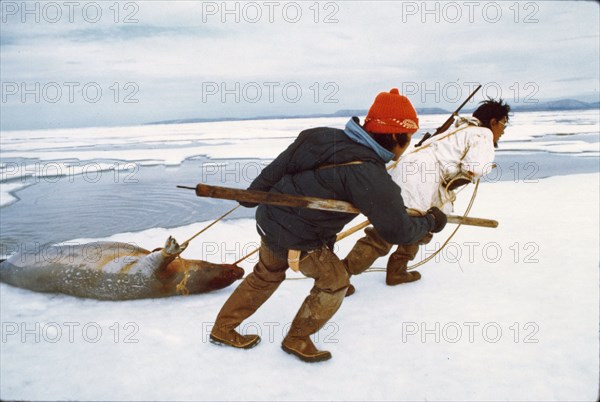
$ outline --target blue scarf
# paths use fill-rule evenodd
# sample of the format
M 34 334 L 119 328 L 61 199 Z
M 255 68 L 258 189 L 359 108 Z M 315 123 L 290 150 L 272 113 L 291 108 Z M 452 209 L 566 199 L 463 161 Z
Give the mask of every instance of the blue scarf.
M 357 117 L 353 117 L 347 123 L 344 131 L 347 136 L 356 142 L 367 147 L 371 148 L 383 159 L 385 163 L 389 162 L 395 155 L 395 154 L 387 150 L 377 143 L 358 123 L 359 121 Z

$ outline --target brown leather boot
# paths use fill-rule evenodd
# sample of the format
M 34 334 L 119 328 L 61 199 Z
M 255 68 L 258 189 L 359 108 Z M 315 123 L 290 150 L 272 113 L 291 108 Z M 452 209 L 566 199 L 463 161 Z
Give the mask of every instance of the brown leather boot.
M 274 292 L 285 278 L 285 270 L 287 266 L 287 260 L 276 255 L 263 246 L 261 246 L 259 257 L 259 263 L 254 267 L 254 271 L 237 287 L 222 307 L 216 319 L 210 337 L 212 343 L 247 349 L 256 346 L 260 341 L 260 337 L 256 335 L 242 335 L 235 330 L 244 320 L 252 315 Z
M 418 243 L 413 245 L 400 245 L 396 251 L 392 253 L 387 263 L 386 280 L 386 284 L 390 286 L 417 281 L 421 278 L 421 274 L 417 271 L 408 272 L 407 270 L 408 262 L 416 256 L 419 247 Z
M 289 354 L 295 355 L 303 361 L 311 363 L 325 361 L 331 359 L 333 355 L 328 351 L 319 351 L 311 340 L 309 336 L 301 337 L 288 337 L 282 342 L 282 349 Z
M 231 346 L 237 348 L 249 349 L 257 345 L 260 341 L 259 335 L 242 335 L 235 330 L 243 321 L 251 315 L 266 301 L 276 288 L 270 289 L 256 289 L 252 283 L 254 274 L 250 274 L 234 291 L 224 305 L 218 315 L 210 335 L 210 341 L 215 344 Z
M 390 250 L 392 245 L 384 240 L 374 228 L 367 228 L 365 231 L 366 236 L 358 240 L 350 252 L 342 261 L 346 267 L 347 271 L 350 275 L 356 275 L 362 273 L 372 265 L 378 258 L 386 255 Z M 350 284 L 345 295 L 347 297 L 355 293 L 356 289 L 352 284 Z
M 346 288 L 330 293 L 322 291 L 315 287 L 311 291 L 310 295 L 304 301 L 292 323 L 289 331 L 282 343 L 282 349 L 286 352 L 294 355 L 303 361 L 308 362 L 319 362 L 331 359 L 331 352 L 318 350 L 310 338 L 310 335 L 317 332 L 335 313 L 339 308 L 346 293 Z
M 225 345 L 243 349 L 248 349 L 252 348 L 260 343 L 261 339 L 258 335 L 242 335 L 233 329 L 228 329 L 220 327 L 217 329 L 213 328 L 213 330 L 210 335 L 210 342 L 214 344 L 221 345 Z
M 379 235 L 375 229 L 371 228 L 367 228 L 365 231 L 366 236 L 358 240 L 348 255 L 342 260 L 346 266 L 349 274 L 354 275 L 360 274 L 370 267 L 378 258 L 386 255 L 392 247 L 392 245 L 386 241 Z

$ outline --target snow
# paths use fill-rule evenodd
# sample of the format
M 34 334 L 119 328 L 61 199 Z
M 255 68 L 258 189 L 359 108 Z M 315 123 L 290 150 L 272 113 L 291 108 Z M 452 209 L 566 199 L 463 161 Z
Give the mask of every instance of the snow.
M 385 286 L 383 272 L 366 273 L 351 279 L 358 293 L 345 300 L 339 312 L 315 337 L 316 344 L 334 354 L 331 361 L 308 365 L 280 350 L 280 342 L 313 283 L 290 271 L 287 279 L 264 306 L 241 326 L 242 333 L 261 333 L 262 343 L 248 352 L 212 345 L 206 340 L 217 313 L 236 285 L 209 294 L 120 302 L 105 302 L 34 292 L 0 284 L 0 398 L 4 400 L 338 400 L 596 400 L 598 396 L 599 360 L 599 173 L 569 174 L 566 161 L 563 176 L 482 182 L 471 215 L 500 221 L 498 229 L 464 227 L 432 261 L 417 269 L 424 275 L 419 282 L 393 287 Z M 128 163 L 177 165 L 190 158 L 208 156 L 215 167 L 235 158 L 273 159 L 303 129 L 315 126 L 344 126 L 347 118 L 330 118 L 182 124 L 127 127 L 3 132 L 0 141 L 0 202 L 2 214 L 12 213 L 10 204 L 18 201 L 18 191 L 42 178 L 55 176 L 52 166 L 70 175 L 85 174 L 86 166 L 103 169 L 128 169 Z M 598 158 L 598 141 L 584 141 L 580 136 L 599 132 L 598 111 L 515 113 L 498 153 L 534 156 L 542 151 L 569 154 L 568 158 Z M 230 263 L 251 252 L 259 243 L 253 219 L 241 218 L 239 210 L 195 239 L 182 257 Z M 67 240 L 74 243 L 108 240 L 132 243 L 150 250 L 162 246 L 170 234 L 182 243 L 211 222 L 207 221 L 184 226 L 118 233 L 104 238 L 80 238 Z M 432 254 L 454 228 L 450 225 L 428 245 L 421 248 L 416 262 Z M 338 243 L 336 251 L 342 258 L 361 235 L 362 231 Z M 422 127 L 436 127 L 446 116 L 422 116 Z M 469 201 L 470 187 L 460 194 L 455 213 L 461 213 Z M 254 255 L 240 264 L 248 273 L 257 259 Z M 387 259 L 381 258 L 373 266 L 383 268 Z M 1 233 L 12 242 L 12 233 Z M 365 219 L 358 217 L 349 227 Z
M 27 184 L 15 182 L 10 183 L 2 183 L 2 186 L 0 188 L 0 207 L 9 205 L 19 200 L 14 194 L 15 192 L 28 186 Z
M 284 353 L 279 346 L 285 330 L 311 286 L 311 280 L 286 280 L 271 299 L 241 327 L 243 332 L 262 334 L 262 344 L 246 352 L 207 343 L 211 323 L 234 287 L 195 296 L 121 302 L 103 302 L 58 295 L 39 294 L 1 284 L 0 298 L 2 309 L 1 382 L 2 399 L 89 400 L 514 400 L 596 400 L 598 381 L 598 203 L 599 173 L 548 178 L 535 183 L 505 182 L 482 184 L 471 215 L 496 219 L 501 223 L 498 229 L 462 228 L 439 258 L 420 268 L 422 281 L 397 287 L 385 287 L 383 273 L 366 273 L 352 279 L 358 290 L 318 334 L 317 344 L 333 353 L 333 360 L 310 366 Z M 258 239 L 252 219 L 235 219 L 219 223 L 192 243 L 184 257 L 233 261 L 256 246 Z M 118 234 L 108 239 L 132 242 L 147 248 L 160 247 L 169 234 L 182 241 L 210 222 L 202 222 L 185 227 Z M 360 233 L 340 242 L 338 253 L 343 257 Z M 448 236 L 448 227 L 425 249 L 421 259 Z M 556 188 L 570 188 L 557 202 Z M 374 265 L 383 266 L 383 258 Z
M 177 166 L 187 159 L 202 156 L 217 159 L 255 158 L 269 160 L 285 149 L 300 131 L 309 127 L 323 126 L 344 127 L 348 117 L 333 117 L 191 123 L 183 124 L 159 124 L 140 126 L 37 130 L 3 131 L 0 141 L 1 156 L 0 171 L 0 207 L 18 201 L 17 192 L 26 186 L 27 178 L 37 180 L 65 176 L 71 178 L 75 175 L 108 171 L 124 171 L 146 166 L 160 165 Z M 502 138 L 502 152 L 547 152 L 599 158 L 600 150 L 597 141 L 587 142 L 570 136 L 590 134 L 594 136 L 600 131 L 600 119 L 596 110 L 518 113 L 511 119 L 508 134 Z M 430 131 L 447 118 L 441 115 L 422 115 L 420 119 L 421 127 Z M 554 136 L 561 136 L 560 140 L 544 139 L 550 133 Z
M 42 130 L 28 131 L 4 131 L 1 140 L 3 158 L 17 156 L 25 158 L 40 159 L 118 160 L 125 161 L 153 161 L 170 165 L 177 165 L 187 158 L 199 155 L 205 155 L 215 158 L 245 157 L 249 155 L 258 158 L 272 158 L 272 144 L 276 142 L 278 153 L 285 148 L 298 132 L 317 121 L 321 124 L 334 124 L 343 127 L 348 118 L 334 118 L 330 119 L 293 119 L 219 122 L 180 124 L 163 124 L 129 127 Z M 250 148 L 233 154 L 242 141 Z M 252 143 L 248 144 L 247 139 L 253 139 Z
M 545 141 L 542 143 L 518 143 L 514 142 L 505 144 L 505 151 L 524 151 L 531 150 L 559 153 L 582 154 L 599 157 L 600 155 L 598 143 L 591 143 L 583 141 L 573 140 L 565 143 L 564 141 Z
M 17 157 L 44 160 L 76 160 L 83 161 L 114 160 L 154 164 L 177 165 L 189 157 L 203 155 L 213 158 L 242 158 L 250 156 L 269 160 L 286 148 L 299 131 L 310 127 L 329 126 L 343 128 L 347 121 L 347 117 L 310 118 L 216 122 L 179 124 L 161 124 L 132 127 L 91 128 L 20 131 L 3 131 L 0 141 L 3 158 Z M 577 111 L 516 113 L 510 122 L 511 126 L 502 140 L 508 150 L 531 150 L 530 141 L 549 133 L 568 136 L 578 134 L 598 133 L 600 126 L 597 110 Z M 576 140 L 563 139 L 561 148 L 549 147 L 550 152 L 595 152 L 595 156 L 600 155 L 597 143 L 592 145 Z M 446 115 L 422 115 L 420 119 L 421 128 L 432 130 L 446 119 Z M 12 172 L 5 178 L 17 177 L 17 173 Z

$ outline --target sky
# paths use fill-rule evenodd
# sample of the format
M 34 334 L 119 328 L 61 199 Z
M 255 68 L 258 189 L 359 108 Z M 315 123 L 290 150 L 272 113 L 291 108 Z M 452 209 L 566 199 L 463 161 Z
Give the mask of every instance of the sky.
M 554 99 L 573 98 L 590 102 L 599 100 L 600 42 L 599 7 L 597 2 L 577 1 L 425 1 L 299 1 L 295 2 L 147 1 L 113 1 L 43 2 L 1 1 L 0 6 L 0 78 L 2 89 L 0 129 L 5 130 L 131 125 L 174 119 L 292 115 L 334 112 L 341 109 L 368 109 L 377 93 L 397 87 L 418 107 L 456 108 L 477 84 L 484 85 L 471 104 L 488 97 L 502 97 L 514 106 Z

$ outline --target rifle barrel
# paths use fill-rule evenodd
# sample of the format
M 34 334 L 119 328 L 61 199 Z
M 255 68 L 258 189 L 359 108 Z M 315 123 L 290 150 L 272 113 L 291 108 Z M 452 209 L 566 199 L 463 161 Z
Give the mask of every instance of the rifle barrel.
M 442 133 L 446 131 L 452 123 L 457 116 L 460 111 L 470 100 L 478 91 L 482 86 L 480 83 L 478 86 L 467 98 L 451 115 L 441 126 L 439 126 L 433 134 L 428 133 L 424 134 L 420 141 L 414 147 L 419 147 L 427 140 L 432 137 Z
M 480 83 L 478 86 L 469 96 L 457 109 L 453 114 L 454 116 L 458 115 L 458 113 L 466 104 L 478 91 L 482 86 Z

